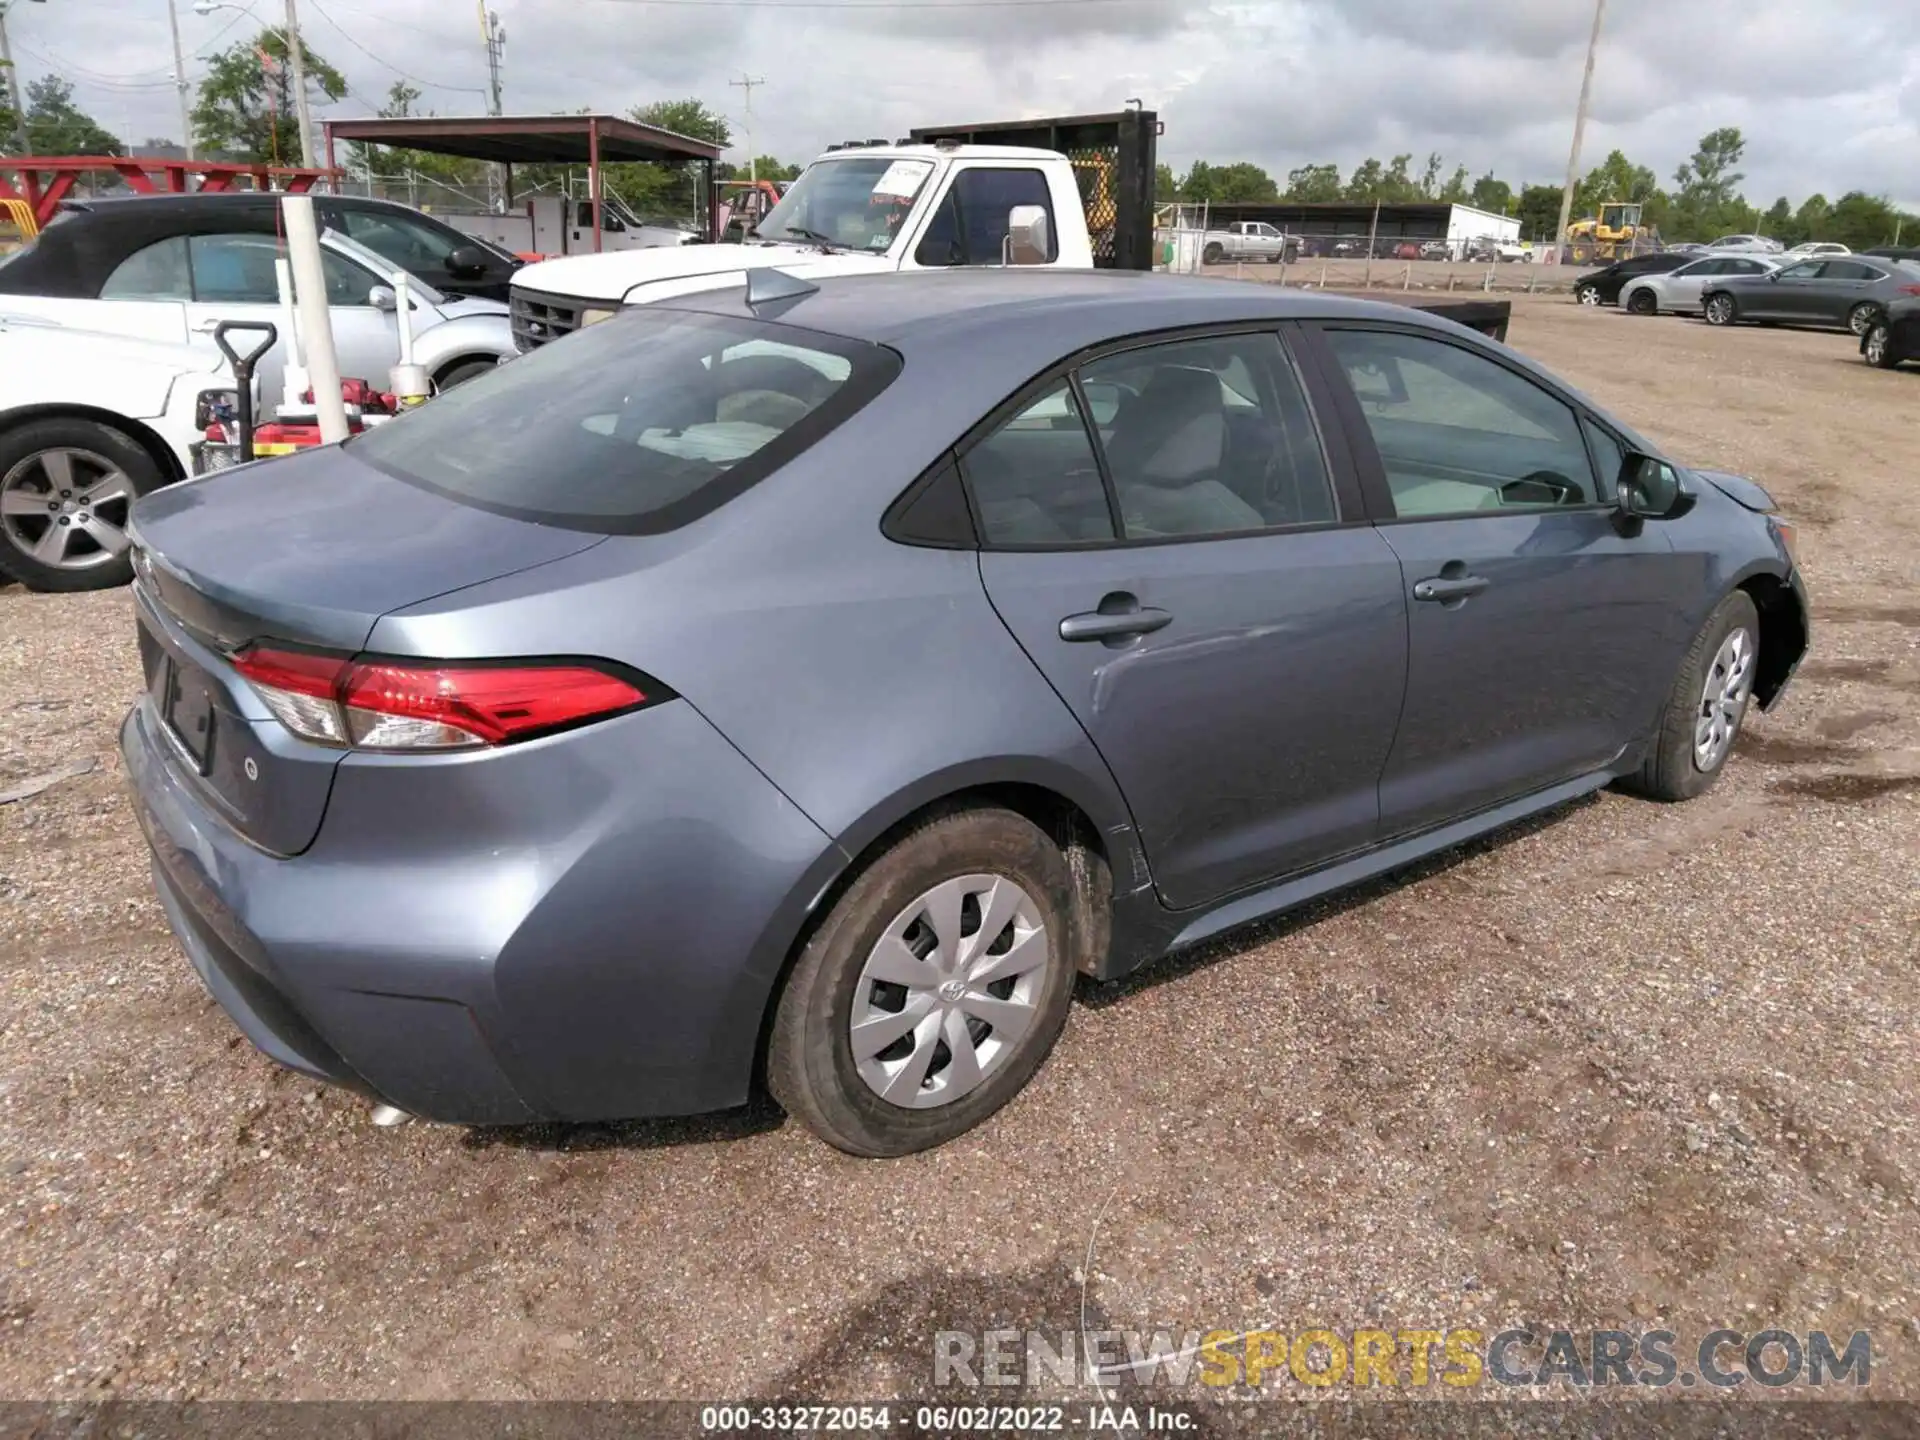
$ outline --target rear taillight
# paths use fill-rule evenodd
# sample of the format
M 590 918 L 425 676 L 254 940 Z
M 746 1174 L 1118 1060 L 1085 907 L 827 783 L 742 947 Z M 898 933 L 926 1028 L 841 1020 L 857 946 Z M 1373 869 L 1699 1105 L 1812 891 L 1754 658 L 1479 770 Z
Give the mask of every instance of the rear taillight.
M 235 667 L 287 729 L 307 740 L 334 746 L 387 751 L 432 751 L 502 745 L 624 713 L 670 697 L 670 693 L 648 681 L 647 688 L 607 668 L 580 662 L 490 664 L 418 662 L 398 659 L 360 659 L 253 644 L 234 656 Z
M 1920 296 L 1920 284 L 1910 284 L 1899 287 L 1899 293 L 1906 295 L 1913 295 Z

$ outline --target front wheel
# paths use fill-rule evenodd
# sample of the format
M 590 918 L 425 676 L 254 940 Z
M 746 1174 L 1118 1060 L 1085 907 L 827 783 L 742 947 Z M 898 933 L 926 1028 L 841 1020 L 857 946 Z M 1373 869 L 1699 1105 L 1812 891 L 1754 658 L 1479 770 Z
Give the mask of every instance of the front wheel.
M 1208 264 L 1219 264 L 1224 257 L 1223 247 L 1217 242 L 1206 244 L 1203 251 L 1203 261 Z
M 1578 303 L 1584 306 L 1595 307 L 1599 306 L 1602 302 L 1601 294 L 1597 286 L 1589 285 L 1581 285 L 1575 292 Z
M 1759 656 L 1759 626 L 1756 606 L 1744 591 L 1734 591 L 1719 604 L 1693 642 L 1669 695 L 1642 768 L 1622 781 L 1622 787 L 1664 802 L 1689 799 L 1705 792 L 1716 782 L 1732 749 L 1750 702 Z
M 1633 291 L 1628 298 L 1626 309 L 1635 316 L 1652 316 L 1658 312 L 1658 302 L 1652 291 L 1643 287 Z
M 1736 303 L 1731 295 L 1720 293 L 1708 297 L 1704 303 L 1703 314 L 1707 323 L 1719 326 L 1729 326 L 1735 323 L 1738 317 L 1738 311 Z
M 443 393 L 459 385 L 490 372 L 498 367 L 498 361 L 490 359 L 475 359 L 456 363 L 444 370 L 435 380 L 435 393 Z
M 1890 369 L 1895 368 L 1899 362 L 1892 344 L 1890 324 L 1884 319 L 1879 319 L 1871 326 L 1864 338 L 1862 353 L 1867 363 L 1877 368 Z
M 1042 831 L 1018 814 L 999 809 L 969 809 L 941 814 L 915 825 L 855 879 L 804 948 L 779 999 L 768 1046 L 767 1083 L 778 1102 L 829 1144 L 854 1155 L 892 1158 L 943 1144 L 982 1122 L 1018 1093 L 1046 1059 L 1065 1023 L 1074 981 L 1071 881 L 1063 854 Z
M 75 418 L 53 418 L 24 424 L 0 436 L 0 577 L 10 576 L 34 591 L 67 592 L 101 589 L 126 584 L 133 576 L 126 525 L 135 500 L 166 483 L 168 477 L 145 447 L 125 432 L 101 422 Z
M 1864 336 L 1881 313 L 1878 306 L 1869 302 L 1864 302 L 1853 306 L 1848 315 L 1848 327 L 1855 336 Z

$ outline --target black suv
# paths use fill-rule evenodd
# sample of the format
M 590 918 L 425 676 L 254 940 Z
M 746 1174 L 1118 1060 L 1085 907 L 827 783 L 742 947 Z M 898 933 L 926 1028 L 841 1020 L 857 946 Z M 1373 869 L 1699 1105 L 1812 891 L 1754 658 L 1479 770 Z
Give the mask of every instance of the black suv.
M 1583 305 L 1616 305 L 1624 288 L 1631 280 L 1652 274 L 1667 272 L 1702 256 L 1695 253 L 1683 252 L 1657 252 L 1623 259 L 1579 278 L 1574 287 L 1575 299 Z
M 463 233 L 435 217 L 394 201 L 315 193 L 317 219 L 321 227 L 337 230 L 445 294 L 508 301 L 512 274 L 523 262 L 506 250 Z M 269 219 L 282 194 L 276 192 L 231 191 L 173 195 L 125 195 L 67 200 L 61 210 L 79 213 L 162 207 L 189 207 L 196 216 L 204 214 L 244 222 L 247 230 Z

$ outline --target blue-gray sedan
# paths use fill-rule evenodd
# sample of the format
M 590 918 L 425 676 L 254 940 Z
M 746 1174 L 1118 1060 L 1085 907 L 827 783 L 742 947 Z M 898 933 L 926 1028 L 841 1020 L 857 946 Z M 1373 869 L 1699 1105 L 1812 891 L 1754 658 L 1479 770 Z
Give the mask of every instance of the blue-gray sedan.
M 343 445 L 161 490 L 136 510 L 136 609 L 147 687 L 122 736 L 161 900 L 191 963 L 248 1038 L 274 1060 L 429 1118 L 481 1124 L 679 1114 L 742 1103 L 759 1084 L 835 1146 L 869 1156 L 940 1144 L 990 1116 L 1035 1074 L 1064 1026 L 1076 974 L 1102 978 L 1618 781 L 1659 800 L 1693 797 L 1716 780 L 1749 704 L 1778 700 L 1809 640 L 1789 528 L 1751 481 L 1688 468 L 1524 358 L 1452 323 L 1402 308 L 1222 281 L 996 270 L 793 284 L 780 275 L 628 310 Z

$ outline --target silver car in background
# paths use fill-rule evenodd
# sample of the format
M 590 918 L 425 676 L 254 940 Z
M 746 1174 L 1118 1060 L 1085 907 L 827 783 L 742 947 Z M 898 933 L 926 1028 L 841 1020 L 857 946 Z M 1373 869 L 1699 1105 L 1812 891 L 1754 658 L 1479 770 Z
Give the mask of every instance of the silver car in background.
M 1762 275 L 1780 267 L 1785 256 L 1756 255 L 1707 255 L 1667 272 L 1650 274 L 1635 279 L 1622 291 L 1620 307 L 1636 315 L 1653 315 L 1663 311 L 1693 313 L 1700 311 L 1702 295 L 1709 281 L 1719 277 Z

